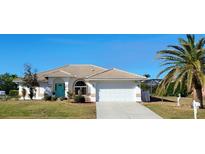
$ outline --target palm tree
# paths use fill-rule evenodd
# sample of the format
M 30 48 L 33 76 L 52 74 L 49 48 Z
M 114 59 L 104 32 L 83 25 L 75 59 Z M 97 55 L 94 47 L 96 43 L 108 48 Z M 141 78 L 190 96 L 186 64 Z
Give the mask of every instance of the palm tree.
M 205 43 L 205 38 L 201 38 L 196 44 L 195 40 L 195 36 L 193 35 L 185 35 L 187 36 L 187 40 L 180 38 L 179 39 L 179 46 L 175 45 L 169 45 L 167 50 L 162 50 L 158 52 L 157 53 L 158 59 L 162 60 L 162 66 L 166 66 L 166 68 L 159 73 L 158 77 L 165 73 L 166 73 L 165 77 L 164 78 L 160 84 L 157 90 L 157 93 L 160 94 L 164 93 L 167 89 L 169 87 L 170 83 L 174 83 L 174 87 L 173 92 L 175 92 L 175 90 L 179 87 L 180 89 L 184 83 L 187 87 L 188 92 L 193 92 L 194 96 L 193 94 L 195 100 L 200 102 L 201 108 L 203 108 L 203 101 L 202 88 L 204 87 L 205 83 L 205 78 L 204 74 L 205 68 L 205 51 L 204 47 Z

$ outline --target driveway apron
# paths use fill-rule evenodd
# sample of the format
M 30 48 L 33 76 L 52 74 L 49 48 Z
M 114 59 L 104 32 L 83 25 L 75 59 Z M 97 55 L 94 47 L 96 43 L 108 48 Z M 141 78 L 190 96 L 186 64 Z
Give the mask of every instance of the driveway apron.
M 135 102 L 98 102 L 96 103 L 97 119 L 162 119 L 161 117 L 144 106 L 139 103 Z

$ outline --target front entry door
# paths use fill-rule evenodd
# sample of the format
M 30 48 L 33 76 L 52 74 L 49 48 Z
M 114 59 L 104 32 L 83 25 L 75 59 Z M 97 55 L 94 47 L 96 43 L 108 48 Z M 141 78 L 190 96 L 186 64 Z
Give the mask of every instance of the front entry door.
M 65 97 L 65 84 L 63 83 L 56 83 L 55 86 L 55 96 L 58 97 Z

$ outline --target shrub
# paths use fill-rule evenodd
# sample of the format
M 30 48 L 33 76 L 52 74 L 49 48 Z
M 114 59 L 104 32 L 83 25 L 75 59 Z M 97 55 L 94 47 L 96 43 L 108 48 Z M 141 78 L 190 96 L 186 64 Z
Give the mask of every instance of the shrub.
M 67 92 L 68 99 L 72 99 L 74 95 L 70 90 Z
M 46 93 L 44 93 L 44 100 L 46 101 L 51 100 L 51 96 Z
M 85 103 L 85 97 L 83 96 L 75 96 L 74 99 L 75 103 Z
M 56 98 L 53 94 L 53 96 L 51 96 L 51 101 L 56 101 L 57 100 L 57 96 Z
M 141 83 L 141 88 L 143 91 L 147 91 L 151 89 L 150 88 L 146 83 Z
M 61 100 L 59 101 L 62 101 L 66 98 L 63 97 L 58 98 Z
M 10 90 L 9 92 L 9 96 L 14 97 L 18 97 L 18 90 Z

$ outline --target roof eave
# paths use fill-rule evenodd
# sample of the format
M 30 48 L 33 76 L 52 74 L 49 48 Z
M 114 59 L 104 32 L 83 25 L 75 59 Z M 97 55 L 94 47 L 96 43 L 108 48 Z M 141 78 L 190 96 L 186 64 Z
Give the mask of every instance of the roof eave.
M 93 81 L 106 80 L 112 80 L 125 81 L 140 81 L 145 80 L 147 79 L 135 78 L 94 78 L 96 79 L 91 78 L 87 78 L 86 81 Z

